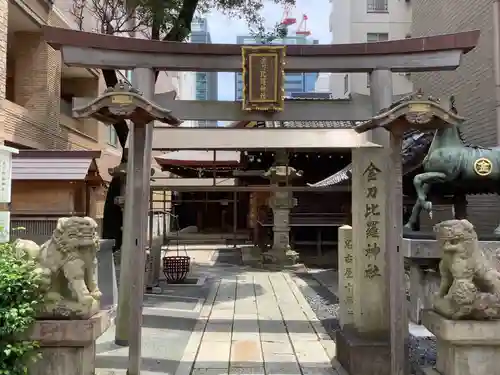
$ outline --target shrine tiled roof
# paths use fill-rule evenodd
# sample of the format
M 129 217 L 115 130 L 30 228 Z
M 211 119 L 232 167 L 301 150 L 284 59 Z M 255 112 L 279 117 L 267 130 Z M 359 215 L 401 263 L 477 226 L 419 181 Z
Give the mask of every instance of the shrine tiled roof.
M 424 133 L 416 131 L 410 131 L 405 134 L 402 143 L 402 153 L 403 173 L 406 174 L 418 167 L 421 163 L 426 154 L 429 147 L 432 141 L 433 135 L 432 133 Z M 322 180 L 312 184 L 307 184 L 312 187 L 326 187 L 342 183 L 351 179 L 352 175 L 352 164 L 349 164 L 338 172 Z
M 351 128 L 358 124 L 354 121 L 265 121 L 265 127 L 305 128 L 331 128 L 342 129 Z M 354 95 L 356 98 L 348 98 L 336 99 L 332 98 L 330 93 L 314 92 L 309 93 L 293 93 L 291 97 L 285 97 L 285 101 L 294 101 L 298 100 L 303 101 L 318 101 L 341 102 L 349 102 L 353 100 L 361 101 L 367 105 L 371 105 L 370 98 L 362 95 Z M 243 127 L 248 125 L 251 121 L 238 121 L 228 126 L 231 127 Z M 256 122 L 258 127 L 260 123 L 264 126 L 264 121 L 260 122 Z
M 355 121 L 282 121 L 280 126 L 287 128 L 351 128 L 355 126 Z M 312 93 L 293 93 L 291 97 L 288 97 L 284 100 L 318 101 L 325 101 L 338 102 L 349 101 L 349 99 L 333 99 L 330 93 L 310 92 Z
M 355 126 L 355 121 L 281 121 L 280 126 L 287 128 L 343 128 L 343 129 L 347 128 L 351 128 Z M 271 126 L 266 123 L 266 127 L 273 127 Z

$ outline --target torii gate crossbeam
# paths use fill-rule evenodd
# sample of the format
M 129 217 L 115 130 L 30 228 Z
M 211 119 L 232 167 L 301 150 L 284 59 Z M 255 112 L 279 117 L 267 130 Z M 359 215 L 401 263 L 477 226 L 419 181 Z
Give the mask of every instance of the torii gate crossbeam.
M 120 37 L 52 27 L 44 27 L 45 40 L 53 47 L 61 50 L 65 64 L 84 67 L 118 69 L 133 69 L 138 67 L 174 71 L 242 71 L 241 46 L 233 44 L 206 44 L 166 42 Z M 370 72 L 376 68 L 387 68 L 394 72 L 417 72 L 439 70 L 455 70 L 460 63 L 460 56 L 475 47 L 479 36 L 479 31 L 470 31 L 454 34 L 396 40 L 373 43 L 365 43 L 330 45 L 287 45 L 285 72 Z

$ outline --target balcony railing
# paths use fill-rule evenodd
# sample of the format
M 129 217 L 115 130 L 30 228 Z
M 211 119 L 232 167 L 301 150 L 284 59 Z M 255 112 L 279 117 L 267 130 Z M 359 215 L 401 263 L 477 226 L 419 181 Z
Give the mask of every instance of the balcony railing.
M 387 0 L 367 0 L 367 12 L 370 13 L 387 13 L 388 11 L 388 4 Z

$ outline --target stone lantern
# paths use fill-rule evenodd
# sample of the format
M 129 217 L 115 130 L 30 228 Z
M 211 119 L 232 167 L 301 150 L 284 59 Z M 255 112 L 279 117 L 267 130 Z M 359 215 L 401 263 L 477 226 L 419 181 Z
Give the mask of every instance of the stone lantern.
M 130 154 L 127 158 L 127 165 L 121 164 L 111 171 L 119 176 L 126 183 L 122 185 L 122 193 L 115 203 L 125 209 L 123 224 L 123 240 L 120 273 L 118 310 L 115 344 L 127 346 L 129 342 L 129 329 L 137 331 L 138 327 L 130 327 L 131 306 L 142 309 L 142 295 L 144 288 L 144 272 L 134 272 L 137 268 L 145 270 L 146 266 L 146 249 L 139 248 L 145 245 L 147 204 L 149 197 L 149 180 L 151 176 L 150 165 L 151 153 L 150 142 L 147 138 L 147 126 L 151 126 L 154 120 L 174 126 L 180 125 L 181 121 L 172 115 L 170 110 L 162 108 L 144 97 L 141 92 L 134 88 L 127 82 L 120 81 L 114 86 L 105 90 L 103 94 L 84 106 L 73 108 L 73 118 L 93 118 L 110 126 L 120 121 L 128 120 L 131 124 L 129 128 L 129 142 Z M 131 298 L 135 298 L 134 304 L 129 302 Z
M 279 264 L 283 265 L 296 263 L 298 259 L 298 253 L 291 249 L 290 242 L 290 210 L 297 205 L 297 199 L 293 197 L 291 191 L 274 190 L 269 200 L 269 205 L 273 211 L 273 244 L 272 249 L 263 255 L 264 262 Z M 275 164 L 269 170 L 264 173 L 264 177 L 268 178 L 273 186 L 278 187 L 286 186 L 294 179 L 302 176 L 302 172 L 288 165 L 288 156 L 286 151 L 277 151 Z

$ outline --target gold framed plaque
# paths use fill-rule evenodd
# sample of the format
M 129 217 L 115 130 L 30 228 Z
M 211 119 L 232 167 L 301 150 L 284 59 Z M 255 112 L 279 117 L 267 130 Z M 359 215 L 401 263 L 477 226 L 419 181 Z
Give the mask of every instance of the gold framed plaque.
M 243 110 L 248 111 L 282 111 L 284 108 L 284 70 L 285 46 L 269 46 L 242 46 L 242 67 L 243 91 L 242 96 L 243 100 L 242 105 Z

